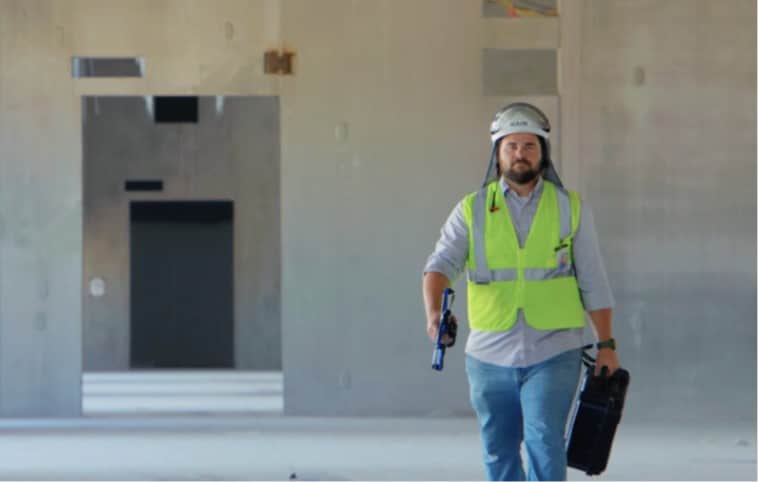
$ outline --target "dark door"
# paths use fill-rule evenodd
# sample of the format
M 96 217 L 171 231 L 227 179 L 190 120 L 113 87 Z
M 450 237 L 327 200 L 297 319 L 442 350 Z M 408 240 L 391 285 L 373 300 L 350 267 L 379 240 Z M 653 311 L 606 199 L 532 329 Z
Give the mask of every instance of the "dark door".
M 130 315 L 131 321 L 130 364 L 132 368 L 234 368 L 233 281 L 233 203 L 226 201 L 200 202 L 135 202 L 130 205 L 131 276 Z

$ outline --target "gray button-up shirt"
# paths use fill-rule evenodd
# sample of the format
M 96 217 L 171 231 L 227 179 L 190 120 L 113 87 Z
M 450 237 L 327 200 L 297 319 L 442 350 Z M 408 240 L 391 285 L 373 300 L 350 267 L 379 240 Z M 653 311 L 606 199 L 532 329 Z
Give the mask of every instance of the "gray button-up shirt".
M 541 331 L 526 324 L 523 310 L 519 310 L 517 322 L 511 330 L 494 332 L 471 330 L 466 345 L 466 354 L 484 362 L 502 366 L 523 367 L 539 363 L 563 352 L 580 347 L 583 343 L 584 328 Z M 614 302 L 601 257 L 592 214 L 586 202 L 582 202 L 580 221 L 573 242 L 574 265 L 583 305 L 586 311 L 590 311 L 613 307 Z M 461 201 L 453 210 L 442 229 L 440 238 L 433 253 L 428 259 L 424 272 L 438 272 L 443 274 L 453 283 L 464 270 L 468 255 L 469 233 L 463 214 Z M 519 242 L 522 248 L 529 232 L 543 191 L 543 181 L 541 177 L 534 190 L 527 197 L 521 197 L 501 179 L 501 184 Z

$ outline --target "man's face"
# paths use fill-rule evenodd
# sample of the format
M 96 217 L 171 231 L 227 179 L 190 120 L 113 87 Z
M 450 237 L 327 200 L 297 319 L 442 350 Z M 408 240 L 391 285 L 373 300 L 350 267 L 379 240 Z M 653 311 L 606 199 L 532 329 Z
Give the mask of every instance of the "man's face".
M 523 133 L 514 133 L 503 137 L 499 144 L 498 153 L 498 160 L 501 173 L 504 173 L 506 178 L 518 184 L 524 184 L 528 183 L 537 177 L 540 172 L 540 163 L 542 156 L 541 147 L 537 136 L 533 134 Z

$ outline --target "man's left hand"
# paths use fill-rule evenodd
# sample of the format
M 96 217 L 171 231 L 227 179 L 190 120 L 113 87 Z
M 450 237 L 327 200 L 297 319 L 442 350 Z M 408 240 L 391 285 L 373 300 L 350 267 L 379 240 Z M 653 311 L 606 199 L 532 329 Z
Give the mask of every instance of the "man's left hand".
M 612 375 L 619 367 L 619 364 L 615 350 L 608 348 L 603 348 L 598 350 L 596 358 L 594 375 L 596 376 L 600 375 L 603 366 L 608 366 L 608 376 Z

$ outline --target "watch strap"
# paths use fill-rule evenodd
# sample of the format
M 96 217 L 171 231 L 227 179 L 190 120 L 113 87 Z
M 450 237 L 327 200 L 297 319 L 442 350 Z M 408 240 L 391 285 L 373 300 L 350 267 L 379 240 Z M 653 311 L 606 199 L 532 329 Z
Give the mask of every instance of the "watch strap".
M 596 343 L 596 348 L 598 349 L 607 348 L 611 348 L 612 350 L 616 350 L 616 346 L 615 339 L 613 338 L 609 338 L 609 339 L 604 341 Z

